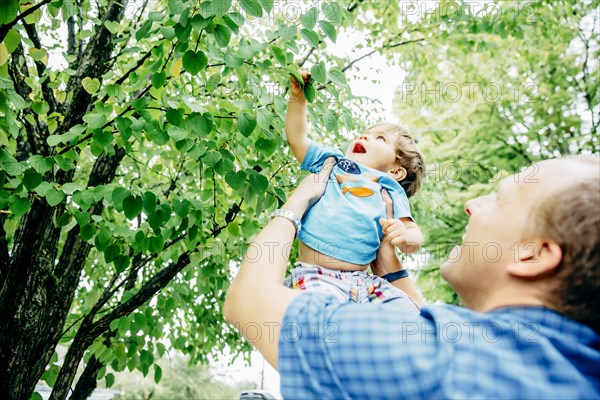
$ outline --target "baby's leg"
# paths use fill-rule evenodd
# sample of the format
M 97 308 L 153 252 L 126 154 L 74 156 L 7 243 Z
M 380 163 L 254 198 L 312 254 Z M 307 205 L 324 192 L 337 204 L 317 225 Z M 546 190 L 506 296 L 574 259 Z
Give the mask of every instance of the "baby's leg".
M 284 286 L 300 290 L 325 292 L 333 295 L 343 302 L 351 301 L 351 289 L 348 280 L 348 275 L 352 272 L 329 269 L 319 266 L 301 262 L 297 262 L 295 267 L 290 271 L 290 275 L 284 280 Z
M 410 296 L 387 281 L 377 276 L 362 271 L 353 273 L 353 279 L 359 288 L 360 295 L 357 302 L 383 303 L 392 304 L 403 311 L 416 313 L 420 312 L 420 307 Z

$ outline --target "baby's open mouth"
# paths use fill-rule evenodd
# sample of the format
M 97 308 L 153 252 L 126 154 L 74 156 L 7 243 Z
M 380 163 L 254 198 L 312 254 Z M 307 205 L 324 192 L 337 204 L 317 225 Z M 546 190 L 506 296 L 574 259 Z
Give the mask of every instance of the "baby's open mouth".
M 365 148 L 359 143 L 356 143 L 353 149 L 353 153 L 366 153 L 366 152 Z

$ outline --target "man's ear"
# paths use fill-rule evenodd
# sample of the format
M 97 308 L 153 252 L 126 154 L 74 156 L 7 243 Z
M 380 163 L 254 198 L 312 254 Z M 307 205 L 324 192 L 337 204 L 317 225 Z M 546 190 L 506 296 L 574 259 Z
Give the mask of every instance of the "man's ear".
M 389 172 L 396 181 L 400 181 L 406 178 L 407 174 L 407 173 L 406 169 L 402 167 L 398 167 L 389 171 Z
M 520 241 L 516 248 L 517 253 L 514 256 L 513 262 L 507 266 L 507 270 L 511 275 L 522 278 L 533 278 L 553 272 L 560 264 L 563 256 L 561 247 L 554 241 L 548 240 L 534 239 L 536 240 Z

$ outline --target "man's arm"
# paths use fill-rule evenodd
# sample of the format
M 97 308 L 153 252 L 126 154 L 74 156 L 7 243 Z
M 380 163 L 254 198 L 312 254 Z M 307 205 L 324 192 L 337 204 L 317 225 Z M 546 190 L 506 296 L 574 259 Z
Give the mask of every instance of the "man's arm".
M 291 77 L 290 94 L 285 122 L 285 129 L 288 142 L 297 160 L 301 163 L 304 159 L 310 144 L 307 134 L 308 127 L 307 120 L 307 102 L 302 90 L 294 77 Z M 301 74 L 306 83 L 311 75 L 308 71 L 302 71 Z
M 269 363 L 277 368 L 279 334 L 285 312 L 291 303 L 301 292 L 284 287 L 283 282 L 289 258 L 289 254 L 295 233 L 295 227 L 291 222 L 283 218 L 274 218 L 259 234 L 249 247 L 241 265 L 239 272 L 229 287 L 223 309 L 224 318 L 246 337 L 262 354 Z M 312 204 L 321 197 L 325 189 L 329 175 L 335 163 L 335 159 L 331 158 L 326 160 L 321 172 L 307 176 L 289 198 L 282 208 L 291 211 L 300 219 Z

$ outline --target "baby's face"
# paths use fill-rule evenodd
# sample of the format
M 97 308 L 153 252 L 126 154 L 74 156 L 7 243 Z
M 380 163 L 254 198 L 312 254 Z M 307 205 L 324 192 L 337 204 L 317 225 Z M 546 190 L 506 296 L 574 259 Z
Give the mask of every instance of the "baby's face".
M 387 173 L 399 166 L 396 158 L 395 145 L 397 138 L 397 133 L 390 133 L 376 129 L 369 129 L 355 140 L 351 142 L 345 154 L 346 158 L 374 169 Z

